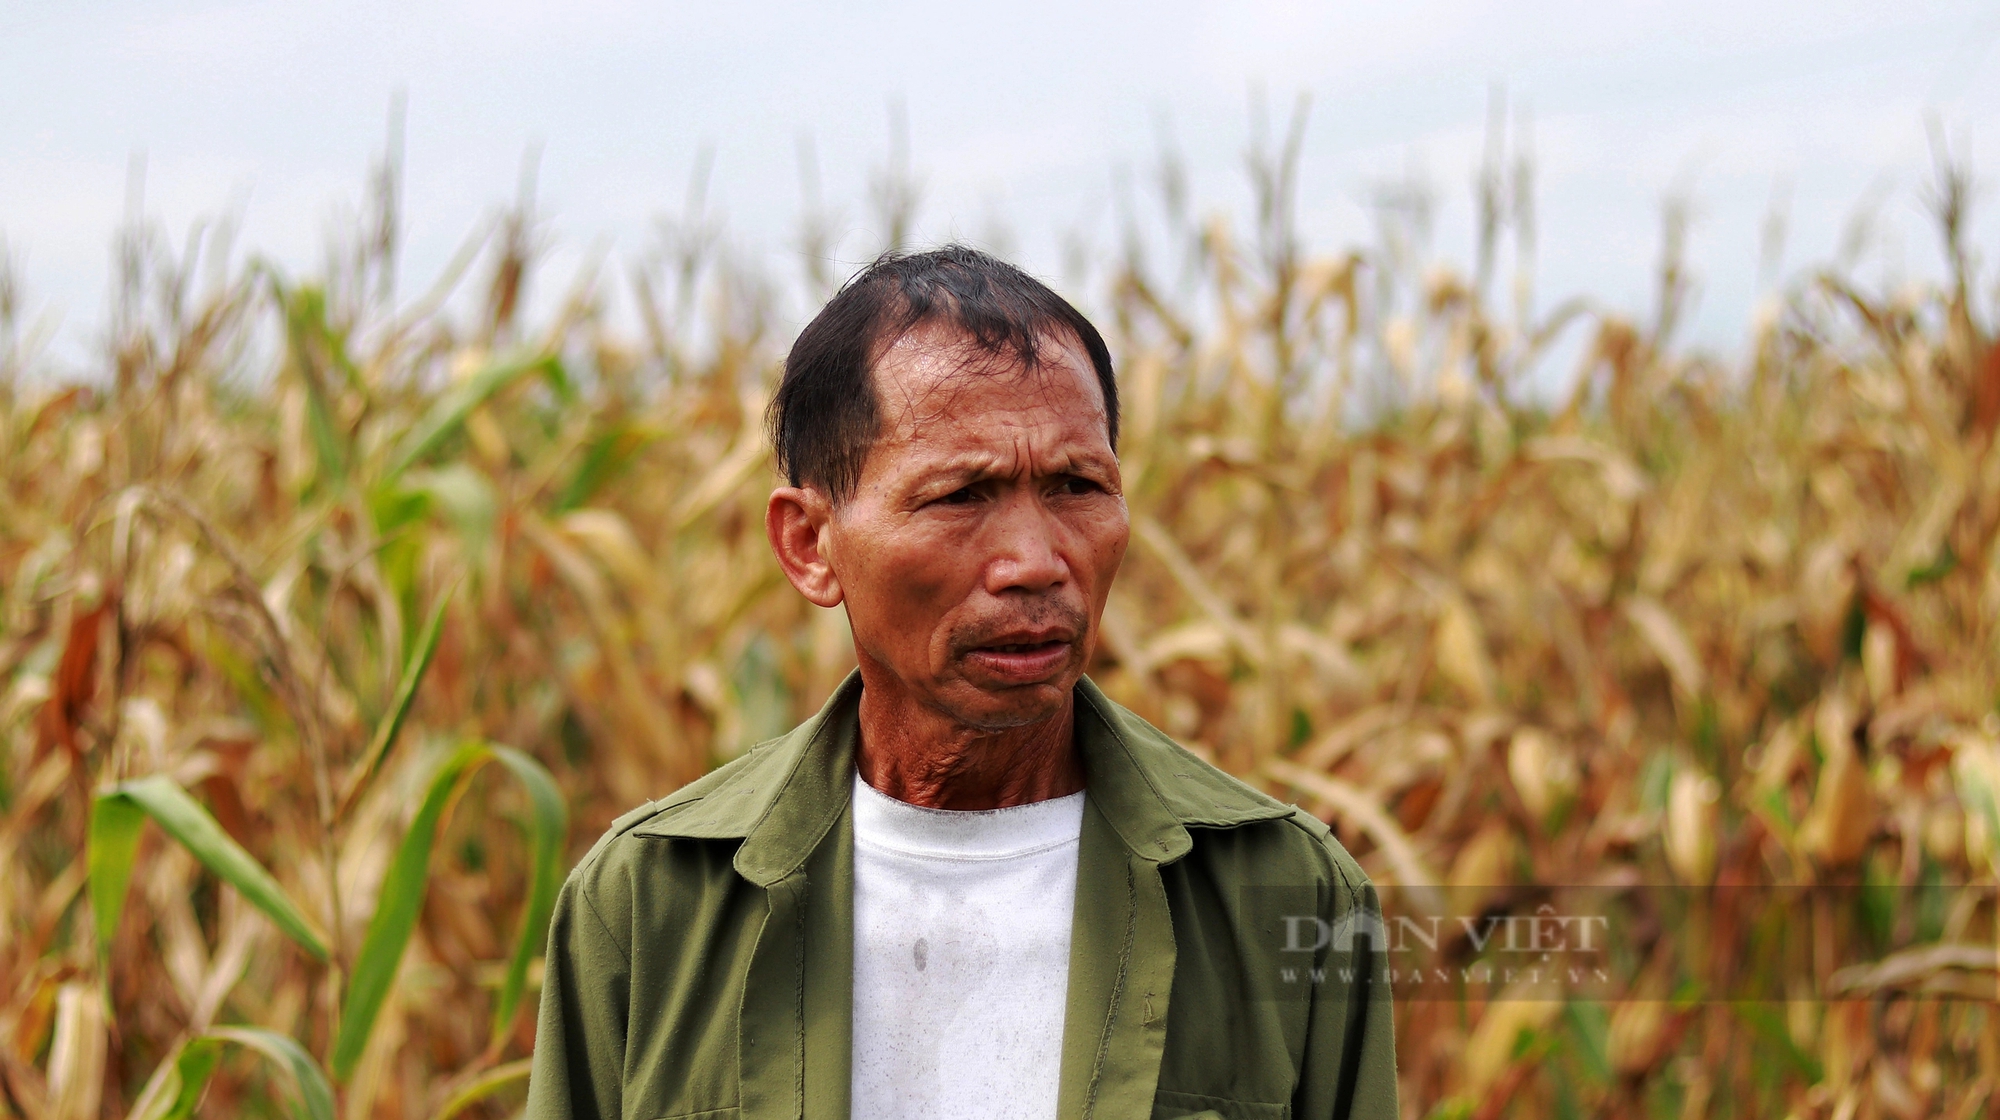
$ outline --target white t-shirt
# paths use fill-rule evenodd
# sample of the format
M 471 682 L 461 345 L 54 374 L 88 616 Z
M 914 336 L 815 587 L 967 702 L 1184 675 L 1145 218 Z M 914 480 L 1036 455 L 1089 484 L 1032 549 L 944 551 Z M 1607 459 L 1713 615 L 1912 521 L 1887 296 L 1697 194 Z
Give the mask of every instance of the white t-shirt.
M 855 846 L 853 1019 L 851 1105 L 852 1120 L 1051 1120 L 1056 1115 L 1073 910 L 1084 793 L 991 811 L 946 811 L 913 806 L 876 791 L 857 775 L 853 796 Z

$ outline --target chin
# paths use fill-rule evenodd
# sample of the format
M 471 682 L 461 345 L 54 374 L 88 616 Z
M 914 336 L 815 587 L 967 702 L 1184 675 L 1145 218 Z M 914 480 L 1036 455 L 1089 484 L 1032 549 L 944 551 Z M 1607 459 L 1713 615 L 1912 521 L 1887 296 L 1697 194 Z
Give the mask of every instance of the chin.
M 1066 677 L 1041 683 L 989 688 L 967 681 L 941 698 L 950 715 L 967 726 L 989 731 L 1000 731 L 1034 724 L 1061 714 L 1069 701 L 1076 680 Z

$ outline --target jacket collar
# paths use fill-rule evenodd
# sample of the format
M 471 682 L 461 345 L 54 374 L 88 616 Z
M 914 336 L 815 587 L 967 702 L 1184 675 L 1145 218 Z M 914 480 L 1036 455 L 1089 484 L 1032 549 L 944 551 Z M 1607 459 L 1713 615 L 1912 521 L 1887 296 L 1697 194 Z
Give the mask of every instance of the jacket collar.
M 792 731 L 665 798 L 653 819 L 633 831 L 641 836 L 742 840 L 733 865 L 748 881 L 767 887 L 798 870 L 847 807 L 851 794 L 861 681 L 857 672 L 851 673 L 816 715 Z M 1087 677 L 1077 684 L 1076 722 L 1088 796 L 1134 856 L 1160 865 L 1173 862 L 1190 851 L 1190 827 L 1222 829 L 1287 817 L 1293 808 L 1248 787 L 1186 751 L 1144 720 L 1108 699 Z
M 1227 829 L 1291 816 L 1295 809 L 1251 788 L 1194 755 L 1143 719 L 1111 700 L 1087 677 L 1077 685 L 1077 729 L 1086 775 L 1087 794 L 1135 856 L 1161 865 L 1180 859 L 1192 846 L 1188 828 Z

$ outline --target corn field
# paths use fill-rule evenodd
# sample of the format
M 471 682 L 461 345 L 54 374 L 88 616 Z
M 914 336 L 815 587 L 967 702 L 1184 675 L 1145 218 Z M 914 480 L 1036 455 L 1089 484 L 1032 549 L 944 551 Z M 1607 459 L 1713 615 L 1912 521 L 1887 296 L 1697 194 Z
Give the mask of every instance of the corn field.
M 1966 177 L 1947 167 L 1932 199 L 1954 273 L 1945 285 L 1881 294 L 1836 273 L 1803 274 L 1772 303 L 1740 361 L 1675 345 L 1688 285 L 1671 238 L 1653 311 L 1628 316 L 1579 299 L 1538 317 L 1519 280 L 1509 312 L 1492 293 L 1501 208 L 1489 206 L 1476 267 L 1461 273 L 1383 246 L 1320 256 L 1290 226 L 1291 165 L 1262 162 L 1250 236 L 1170 204 L 1165 236 L 1105 258 L 1082 302 L 1107 332 L 1120 368 L 1133 547 L 1108 607 L 1094 676 L 1108 693 L 1230 771 L 1324 816 L 1382 887 L 1386 910 L 1440 899 L 1473 913 L 1535 907 L 1571 886 L 1730 888 L 1746 913 L 1649 927 L 1611 991 L 1527 998 L 1489 990 L 1398 1003 L 1398 1049 L 1406 1117 L 1989 1117 L 2000 1072 L 1999 933 L 1993 903 L 2000 833 L 2000 346 L 1963 238 Z M 761 417 L 786 345 L 776 288 L 692 222 L 623 273 L 592 268 L 530 322 L 528 286 L 545 282 L 543 228 L 526 203 L 482 227 L 431 293 L 397 293 L 394 185 L 386 176 L 358 232 L 315 280 L 236 260 L 199 230 L 178 246 L 142 225 L 119 235 L 119 294 L 100 370 L 70 384 L 36 375 L 10 277 L 0 282 L 0 1110 L 30 1120 L 200 1116 L 506 1117 L 521 1104 L 544 926 L 555 883 L 611 820 L 807 717 L 853 665 L 844 619 L 793 594 L 767 551 L 761 511 L 774 477 Z M 1824 883 L 1943 897 L 1936 920 L 1888 920 L 1799 893 Z M 1527 385 L 1555 351 L 1582 355 L 1567 400 L 1540 402 Z M 824 232 L 808 228 L 806 287 L 823 295 L 832 275 Z M 1803 910 L 1773 950 L 1757 915 Z M 605 310 L 614 290 L 641 308 L 628 332 Z M 884 191 L 896 240 L 915 195 Z M 1779 997 L 1725 999 L 1718 977 Z

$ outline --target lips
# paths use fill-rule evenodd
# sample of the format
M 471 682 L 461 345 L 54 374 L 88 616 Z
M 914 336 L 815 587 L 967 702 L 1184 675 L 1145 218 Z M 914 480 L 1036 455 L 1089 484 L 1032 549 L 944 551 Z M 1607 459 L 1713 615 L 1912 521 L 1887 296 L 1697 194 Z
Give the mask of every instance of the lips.
M 976 647 L 966 655 L 966 660 L 984 675 L 1009 684 L 1030 684 L 1039 683 L 1058 673 L 1069 662 L 1072 647 L 1070 642 L 1050 640 L 1041 642 L 1015 642 Z
M 970 669 L 999 683 L 1014 685 L 1039 683 L 1059 673 L 1070 660 L 1078 629 L 1059 623 L 1054 625 L 1026 626 L 978 636 L 960 646 Z

